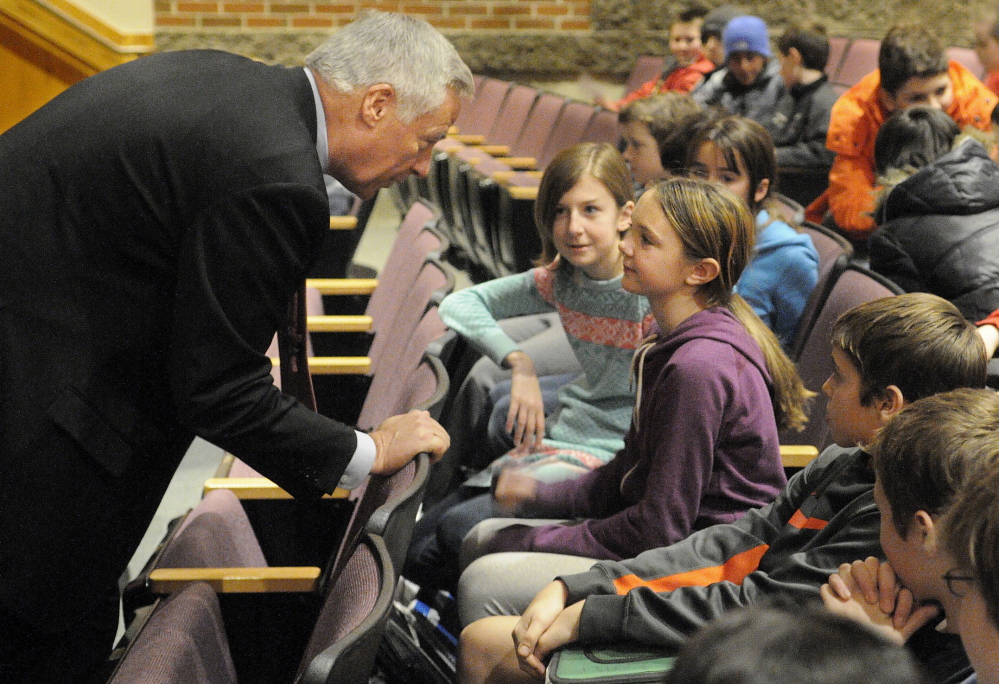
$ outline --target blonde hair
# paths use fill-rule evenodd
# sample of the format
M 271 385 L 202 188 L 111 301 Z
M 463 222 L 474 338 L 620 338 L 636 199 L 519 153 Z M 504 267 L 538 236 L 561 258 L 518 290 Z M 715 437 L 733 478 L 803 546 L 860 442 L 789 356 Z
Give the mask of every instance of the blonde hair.
M 592 176 L 606 188 L 613 198 L 618 209 L 634 199 L 634 188 L 626 163 L 619 152 L 609 143 L 579 143 L 562 151 L 548 164 L 541 179 L 534 208 L 534 216 L 541 243 L 542 251 L 535 263 L 541 267 L 550 264 L 558 254 L 554 244 L 553 229 L 556 213 L 562 197 L 568 192 L 586 175 Z
M 734 314 L 761 348 L 773 385 L 773 407 L 779 429 L 792 428 L 800 431 L 807 421 L 807 402 L 815 394 L 806 389 L 793 363 L 784 352 L 776 336 L 762 321 L 743 298 L 732 290 L 753 255 L 755 244 L 755 221 L 745 202 L 725 187 L 695 178 L 674 178 L 660 182 L 653 189 L 667 220 L 677 235 L 689 259 L 715 259 L 719 265 L 719 275 L 700 288 L 709 306 L 724 306 Z

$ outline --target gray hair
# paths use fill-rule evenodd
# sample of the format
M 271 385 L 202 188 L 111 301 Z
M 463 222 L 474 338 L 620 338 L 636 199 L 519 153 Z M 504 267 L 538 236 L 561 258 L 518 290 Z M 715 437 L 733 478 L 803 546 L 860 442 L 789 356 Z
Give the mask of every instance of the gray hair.
M 349 93 L 379 83 L 391 84 L 397 92 L 399 117 L 405 124 L 437 108 L 443 103 L 448 89 L 454 89 L 459 96 L 470 97 L 474 91 L 473 75 L 450 42 L 427 22 L 400 14 L 370 11 L 363 14 L 356 20 L 335 32 L 306 58 L 306 65 L 327 83 L 342 93 Z

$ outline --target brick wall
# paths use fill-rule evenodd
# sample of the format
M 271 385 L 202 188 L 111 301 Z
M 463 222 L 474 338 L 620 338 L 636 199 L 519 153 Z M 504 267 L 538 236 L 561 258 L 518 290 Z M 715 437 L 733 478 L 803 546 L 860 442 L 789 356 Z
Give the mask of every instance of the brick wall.
M 351 21 L 359 10 L 372 8 L 421 16 L 439 28 L 450 39 L 474 72 L 512 79 L 539 82 L 577 79 L 583 73 L 605 80 L 623 81 L 638 54 L 667 54 L 667 25 L 686 0 L 220 0 L 155 0 L 157 49 L 219 48 L 275 63 L 296 64 L 335 28 Z M 744 0 L 734 3 L 766 19 L 775 38 L 791 23 L 821 19 L 832 35 L 880 38 L 893 23 L 916 20 L 935 28 L 947 45 L 971 45 L 971 25 L 975 18 L 994 5 L 994 0 L 967 0 L 963 2 L 924 0 Z M 724 0 L 700 0 L 711 6 Z
M 590 0 L 375 0 L 319 2 L 272 1 L 250 2 L 207 2 L 195 0 L 155 0 L 156 26 L 163 29 L 184 29 L 305 30 L 330 29 L 350 22 L 359 10 L 370 8 L 401 12 L 422 17 L 442 30 L 506 30 L 581 31 L 590 29 Z

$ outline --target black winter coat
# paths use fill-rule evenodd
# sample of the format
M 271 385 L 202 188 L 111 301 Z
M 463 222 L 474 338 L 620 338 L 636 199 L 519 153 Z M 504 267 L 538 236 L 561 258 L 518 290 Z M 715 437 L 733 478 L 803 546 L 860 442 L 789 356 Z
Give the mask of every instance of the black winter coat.
M 889 278 L 908 292 L 930 292 L 953 302 L 970 321 L 980 320 L 999 307 L 999 166 L 990 159 L 984 147 L 975 140 L 968 139 L 893 188 L 881 206 L 877 219 L 880 227 L 868 241 L 872 269 Z

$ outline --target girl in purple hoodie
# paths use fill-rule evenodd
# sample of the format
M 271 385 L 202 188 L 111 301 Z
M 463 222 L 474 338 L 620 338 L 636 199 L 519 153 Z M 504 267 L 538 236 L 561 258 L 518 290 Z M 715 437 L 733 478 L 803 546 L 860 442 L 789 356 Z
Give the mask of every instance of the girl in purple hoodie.
M 737 519 L 748 509 L 770 503 L 786 482 L 779 454 L 778 428 L 803 425 L 808 393 L 775 336 L 732 289 L 754 252 L 754 221 L 744 201 L 727 189 L 698 179 L 670 179 L 645 192 L 635 209 L 632 225 L 620 247 L 624 257 L 624 289 L 647 296 L 660 331 L 636 350 L 632 372 L 638 386 L 634 417 L 623 448 L 609 463 L 575 480 L 544 484 L 510 469 L 502 472 L 495 483 L 495 497 L 507 510 L 570 520 L 538 525 L 524 520 L 487 521 L 466 536 L 463 560 L 500 551 L 524 551 L 544 553 L 490 555 L 473 562 L 462 576 L 459 588 L 459 610 L 463 624 L 491 613 L 523 610 L 539 588 L 557 575 L 586 569 L 594 560 L 631 558 L 646 550 L 669 545 L 702 528 Z

